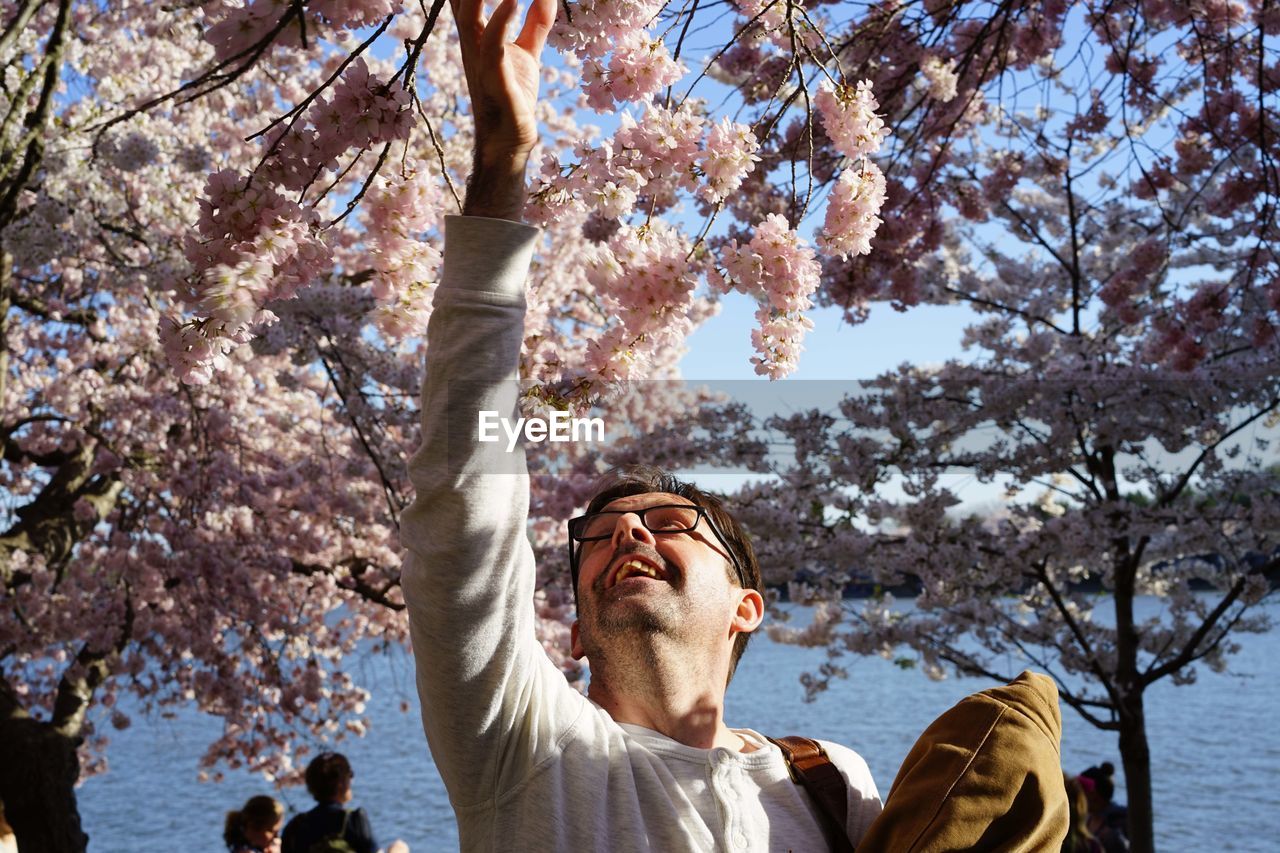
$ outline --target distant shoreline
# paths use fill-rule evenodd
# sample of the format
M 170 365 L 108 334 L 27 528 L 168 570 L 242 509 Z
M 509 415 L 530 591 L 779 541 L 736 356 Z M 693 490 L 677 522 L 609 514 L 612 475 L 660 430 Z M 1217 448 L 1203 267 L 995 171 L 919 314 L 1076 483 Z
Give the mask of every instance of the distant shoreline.
M 913 577 L 901 584 L 887 587 L 869 580 L 851 582 L 845 586 L 841 596 L 842 600 L 875 599 L 887 593 L 897 599 L 908 600 L 916 598 L 923 590 L 923 585 L 918 578 Z M 1092 576 L 1085 580 L 1071 585 L 1073 591 L 1097 594 L 1106 594 L 1111 591 L 1103 585 L 1100 576 Z M 1212 583 L 1198 578 L 1192 578 L 1188 584 L 1193 592 L 1213 592 L 1217 589 Z M 788 585 L 771 585 L 766 588 L 777 592 L 780 602 L 791 603 Z M 1280 577 L 1271 577 L 1270 581 L 1273 589 L 1280 588 Z

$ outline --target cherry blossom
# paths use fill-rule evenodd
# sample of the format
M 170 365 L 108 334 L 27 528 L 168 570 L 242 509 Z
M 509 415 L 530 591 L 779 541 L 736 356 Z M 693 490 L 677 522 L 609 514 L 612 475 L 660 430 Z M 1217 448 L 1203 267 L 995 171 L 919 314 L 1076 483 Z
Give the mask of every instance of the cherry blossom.
M 1256 3 L 804 4 L 751 0 L 716 6 L 587 0 L 563 4 L 546 67 L 526 218 L 544 229 L 529 281 L 527 331 L 520 367 L 526 407 L 606 412 L 622 431 L 605 456 L 582 446 L 532 452 L 531 532 L 539 555 L 538 638 L 572 679 L 583 674 L 563 653 L 573 603 L 563 577 L 563 528 L 606 461 L 738 462 L 762 474 L 737 496 L 776 585 L 823 606 L 812 630 L 779 634 L 849 653 L 911 655 L 923 672 L 978 671 L 1032 648 L 1039 663 L 1094 692 L 1071 695 L 1076 713 L 1107 728 L 1133 719 L 1149 675 L 1180 681 L 1230 660 L 1231 631 L 1265 629 L 1256 609 L 1275 547 L 1275 491 L 1264 450 L 1230 443 L 1273 415 L 1279 300 L 1274 209 L 1275 9 Z M 20 841 L 41 850 L 79 849 L 70 769 L 105 770 L 111 732 L 141 720 L 117 707 L 126 695 L 157 711 L 188 703 L 224 720 L 202 772 L 244 766 L 291 785 L 310 750 L 363 729 L 364 686 L 341 662 L 355 648 L 400 646 L 397 514 L 410 498 L 404 463 L 416 440 L 415 403 L 446 215 L 459 212 L 471 163 L 472 126 L 447 4 L 362 0 L 83 4 L 7 3 L 0 49 L 9 115 L 0 132 L 0 220 L 6 528 L 0 555 L 3 716 L 68 737 L 23 765 L 50 769 L 16 808 L 67 834 Z M 795 465 L 775 459 L 741 409 L 672 383 L 686 340 L 731 289 L 753 297 L 754 369 L 775 379 L 796 370 L 814 306 L 837 306 L 853 324 L 885 306 L 966 305 L 965 361 L 907 368 L 867 384 L 868 396 L 763 424 L 796 447 Z M 1135 849 L 1150 850 L 1153 801 L 1142 730 L 1122 735 Z M 936 467 L 941 459 L 1008 490 L 1000 510 L 970 519 Z M 852 610 L 833 594 L 856 571 L 913 597 L 912 620 L 881 599 Z M 1161 597 L 1160 618 L 1133 625 L 1124 602 L 1141 593 Z M 1075 585 L 1087 577 L 1109 592 L 1107 620 Z M 841 670 L 836 663 L 806 681 L 815 690 Z
M 846 169 L 837 182 L 828 202 L 825 222 L 818 241 L 819 249 L 843 257 L 870 254 L 871 241 L 882 222 L 878 215 L 885 201 L 886 182 L 883 174 L 873 162 L 869 162 L 861 169 Z
M 871 92 L 871 81 L 863 80 L 854 87 L 843 85 L 834 88 L 824 84 L 819 90 L 815 99 L 816 106 L 822 118 L 823 126 L 834 147 L 844 156 L 855 159 L 863 158 L 879 151 L 884 138 L 890 134 L 876 110 L 880 107 Z

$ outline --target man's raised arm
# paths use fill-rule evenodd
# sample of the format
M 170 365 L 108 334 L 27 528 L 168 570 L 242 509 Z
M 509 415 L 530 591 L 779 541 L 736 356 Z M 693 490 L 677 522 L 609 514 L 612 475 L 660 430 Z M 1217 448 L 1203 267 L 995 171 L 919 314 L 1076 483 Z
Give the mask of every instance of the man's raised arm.
M 535 571 L 527 538 L 528 480 L 521 448 L 507 454 L 505 443 L 477 443 L 477 423 L 481 410 L 511 418 L 517 400 L 517 367 L 523 336 L 524 286 L 538 230 L 518 222 L 524 202 L 524 166 L 538 135 L 534 115 L 540 71 L 539 56 L 555 15 L 555 0 L 536 0 L 516 41 L 506 42 L 505 31 L 516 9 L 515 0 L 506 0 L 486 23 L 480 0 L 453 0 L 476 125 L 475 164 L 463 216 L 447 219 L 443 271 L 428 329 L 428 360 L 422 395 L 422 443 L 409 468 L 417 495 L 402 517 L 402 540 L 407 552 L 401 581 L 409 613 L 424 723 L 435 760 L 456 807 L 490 801 L 540 748 L 541 726 L 532 721 L 526 707 L 548 673 L 564 682 L 543 654 L 534 637 L 532 599 Z
M 525 199 L 525 169 L 529 155 L 538 139 L 536 109 L 541 67 L 540 56 L 557 11 L 556 0 L 534 0 L 521 31 L 515 40 L 507 43 L 504 35 L 517 9 L 516 0 L 504 0 L 495 10 L 492 19 L 485 22 L 482 0 L 451 0 L 459 33 L 460 44 L 475 124 L 474 165 L 463 214 L 520 221 Z

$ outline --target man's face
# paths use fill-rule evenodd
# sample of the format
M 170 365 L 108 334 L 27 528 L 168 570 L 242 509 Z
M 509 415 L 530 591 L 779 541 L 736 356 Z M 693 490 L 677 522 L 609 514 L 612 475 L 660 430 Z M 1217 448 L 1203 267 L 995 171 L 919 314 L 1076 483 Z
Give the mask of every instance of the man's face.
M 693 501 L 668 493 L 649 493 L 616 499 L 602 509 L 621 512 L 613 523 L 612 538 L 581 544 L 578 585 L 579 621 L 575 635 L 573 653 L 575 657 L 591 656 L 593 648 L 605 648 L 656 633 L 672 636 L 726 636 L 741 590 L 730 580 L 731 566 L 727 553 L 704 518 L 688 533 L 655 533 L 645 527 L 637 510 L 664 505 L 694 506 Z

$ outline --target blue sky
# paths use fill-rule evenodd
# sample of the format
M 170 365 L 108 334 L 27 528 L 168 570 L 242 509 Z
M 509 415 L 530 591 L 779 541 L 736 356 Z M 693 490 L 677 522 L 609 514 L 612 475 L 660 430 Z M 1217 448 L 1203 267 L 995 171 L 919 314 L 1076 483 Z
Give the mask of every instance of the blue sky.
M 964 328 L 977 316 L 966 306 L 921 305 L 900 313 L 886 303 L 874 303 L 867 321 L 854 326 L 843 321 L 839 308 L 817 309 L 811 313 L 816 328 L 808 335 L 798 370 L 790 377 L 773 383 L 760 398 L 752 394 L 753 409 L 759 417 L 816 406 L 834 411 L 841 386 L 822 381 L 870 379 L 905 362 L 922 365 L 965 355 L 960 344 Z M 717 383 L 745 380 L 770 381 L 754 374 L 750 337 L 756 301 L 742 294 L 734 293 L 722 299 L 723 311 L 696 330 L 689 339 L 689 351 L 679 365 L 685 379 L 708 382 L 714 390 L 727 391 Z M 980 483 L 968 472 L 943 473 L 943 483 L 960 497 L 966 511 L 989 511 L 1001 502 L 1002 483 Z M 759 477 L 736 469 L 717 470 L 701 468 L 681 474 L 704 488 L 730 493 Z M 760 405 L 765 398 L 772 403 Z M 899 495 L 895 487 L 889 493 Z
M 799 380 L 870 379 L 907 361 L 919 365 L 939 362 L 962 355 L 960 343 L 964 328 L 976 315 L 965 306 L 918 305 L 906 312 L 895 311 L 888 303 L 874 303 L 868 321 L 854 326 L 843 321 L 839 308 L 817 309 L 810 313 L 816 327 L 806 338 L 798 369 L 789 379 Z M 680 364 L 684 377 L 696 380 L 727 380 L 760 379 L 749 360 L 754 353 L 750 339 L 757 302 L 743 294 L 733 293 L 722 299 L 722 312 L 698 328 L 689 338 L 689 351 Z

